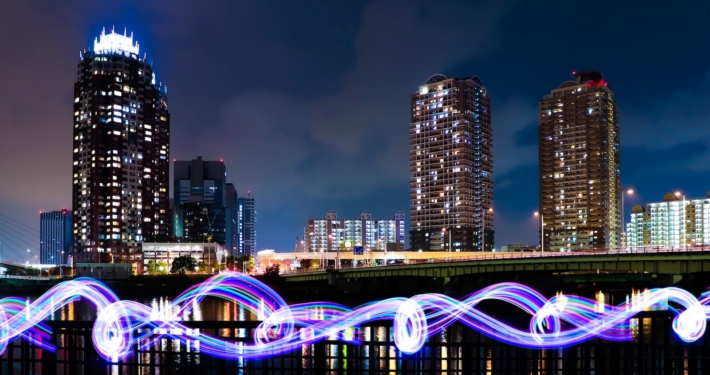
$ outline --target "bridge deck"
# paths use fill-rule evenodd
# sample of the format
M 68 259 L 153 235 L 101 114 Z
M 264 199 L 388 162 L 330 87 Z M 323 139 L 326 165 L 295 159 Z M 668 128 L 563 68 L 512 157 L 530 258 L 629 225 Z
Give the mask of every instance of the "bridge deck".
M 529 257 L 506 258 L 490 258 L 474 260 L 448 261 L 432 263 L 406 264 L 371 267 L 339 269 L 335 273 L 335 278 L 411 277 L 453 277 L 467 275 L 503 272 L 526 272 L 535 271 L 558 272 L 588 272 L 592 271 L 642 273 L 674 275 L 704 272 L 710 271 L 710 251 L 676 251 L 674 252 L 628 253 L 598 253 L 550 256 L 536 256 L 532 252 Z M 324 270 L 286 274 L 281 276 L 287 281 L 292 282 L 327 280 L 332 272 Z

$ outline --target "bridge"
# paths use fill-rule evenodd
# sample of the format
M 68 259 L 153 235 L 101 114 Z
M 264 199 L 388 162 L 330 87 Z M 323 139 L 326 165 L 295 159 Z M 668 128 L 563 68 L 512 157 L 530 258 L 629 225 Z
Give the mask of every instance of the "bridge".
M 663 277 L 669 278 L 672 284 L 680 281 L 684 275 L 698 274 L 710 271 L 710 249 L 698 248 L 658 249 L 636 251 L 617 250 L 600 252 L 568 253 L 490 253 L 440 259 L 435 261 L 411 260 L 405 264 L 321 270 L 287 273 L 280 275 L 286 283 L 327 281 L 329 285 L 340 285 L 354 281 L 365 281 L 369 279 L 392 278 L 404 278 L 414 281 L 412 278 L 444 279 L 446 283 L 451 278 L 478 276 L 522 274 L 623 274 L 637 274 L 646 275 L 650 278 Z

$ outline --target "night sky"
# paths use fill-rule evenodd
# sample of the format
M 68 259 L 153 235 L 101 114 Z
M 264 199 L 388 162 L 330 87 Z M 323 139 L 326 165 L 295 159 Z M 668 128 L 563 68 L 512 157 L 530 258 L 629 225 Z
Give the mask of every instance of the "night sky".
M 167 84 L 171 117 L 171 158 L 186 160 L 196 157 L 225 160 L 229 179 L 242 194 L 249 190 L 257 198 L 257 248 L 291 252 L 309 217 L 323 217 L 329 208 L 343 216 L 357 217 L 362 209 L 387 219 L 396 210 L 408 211 L 408 148 L 409 96 L 433 74 L 480 77 L 493 101 L 496 247 L 513 242 L 538 243 L 537 221 L 532 215 L 538 208 L 537 149 L 537 101 L 569 78 L 574 70 L 602 70 L 619 103 L 622 186 L 635 188 L 637 195 L 626 200 L 627 217 L 632 205 L 661 200 L 663 194 L 680 188 L 690 198 L 703 198 L 710 187 L 710 125 L 710 1 L 487 1 L 231 1 L 141 1 L 0 1 L 0 214 L 31 227 L 10 236 L 8 220 L 0 216 L 0 237 L 11 260 L 21 260 L 17 253 L 39 248 L 39 212 L 71 206 L 72 123 L 73 87 L 80 50 L 90 47 L 103 28 L 131 32 L 154 64 L 158 80 Z

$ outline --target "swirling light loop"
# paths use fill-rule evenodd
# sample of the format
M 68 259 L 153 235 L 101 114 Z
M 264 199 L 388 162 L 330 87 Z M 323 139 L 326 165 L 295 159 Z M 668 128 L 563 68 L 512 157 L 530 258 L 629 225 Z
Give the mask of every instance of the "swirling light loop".
M 418 303 L 411 299 L 402 303 L 395 314 L 393 325 L 395 345 L 403 352 L 408 354 L 417 353 L 423 346 L 427 337 L 427 320 L 424 312 Z
M 423 294 L 408 298 L 394 298 L 373 302 L 354 308 L 327 302 L 316 302 L 289 306 L 276 292 L 256 279 L 237 273 L 225 273 L 211 278 L 190 288 L 170 303 L 169 309 L 176 312 L 173 317 L 158 314 L 150 307 L 134 301 L 121 300 L 105 285 L 93 279 L 82 278 L 60 283 L 31 303 L 15 297 L 0 299 L 0 354 L 6 349 L 9 342 L 17 338 L 22 338 L 43 349 L 52 351 L 56 349 L 49 338 L 50 330 L 43 322 L 61 307 L 80 298 L 88 300 L 99 312 L 92 331 L 92 341 L 98 352 L 105 360 L 116 361 L 130 356 L 135 343 L 140 350 L 147 350 L 165 337 L 175 339 L 184 346 L 195 340 L 200 342 L 199 353 L 233 359 L 247 359 L 274 356 L 327 339 L 358 343 L 357 327 L 370 322 L 388 320 L 393 322 L 395 344 L 402 353 L 411 354 L 420 350 L 428 338 L 441 332 L 456 321 L 494 339 L 517 346 L 535 348 L 557 348 L 576 344 L 594 338 L 616 341 L 633 339 L 627 322 L 642 310 L 666 301 L 670 311 L 676 313 L 671 327 L 681 339 L 688 342 L 696 341 L 704 335 L 710 310 L 710 294 L 703 294 L 699 300 L 686 291 L 678 288 L 651 289 L 628 305 L 610 306 L 582 297 L 561 295 L 548 299 L 530 287 L 513 283 L 503 283 L 484 288 L 460 300 L 438 294 Z M 197 334 L 182 322 L 206 296 L 213 296 L 241 305 L 263 320 L 255 330 L 254 343 L 235 342 L 203 334 Z M 476 305 L 485 300 L 496 300 L 511 304 L 531 316 L 528 330 L 518 329 L 478 309 Z

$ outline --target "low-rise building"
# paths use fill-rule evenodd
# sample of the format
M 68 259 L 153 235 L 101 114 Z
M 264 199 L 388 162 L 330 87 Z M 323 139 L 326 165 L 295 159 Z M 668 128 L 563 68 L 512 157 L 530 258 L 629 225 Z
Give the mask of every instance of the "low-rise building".
M 354 251 L 354 247 L 362 247 L 362 251 L 403 251 L 405 246 L 404 215 L 402 211 L 394 212 L 392 219 L 372 219 L 371 213 L 367 211 L 361 211 L 359 219 L 338 219 L 336 211 L 328 211 L 324 219 L 309 219 L 304 235 L 305 243 L 303 249 L 307 252 L 318 252 L 335 251 L 347 247 Z
M 670 193 L 665 195 L 662 202 L 650 203 L 645 206 L 637 205 L 632 208 L 631 219 L 627 225 L 626 238 L 626 247 L 630 249 L 649 248 L 676 248 L 700 246 L 710 246 L 710 191 L 707 199 L 686 200 L 684 195 L 677 193 Z
M 147 269 L 149 262 L 153 261 L 156 265 L 161 261 L 165 262 L 169 269 L 173 259 L 183 256 L 189 256 L 195 259 L 197 263 L 204 262 L 206 266 L 216 268 L 224 259 L 228 254 L 224 246 L 216 242 L 208 243 L 196 243 L 177 242 L 173 243 L 142 243 L 142 249 L 144 258 L 143 269 Z

